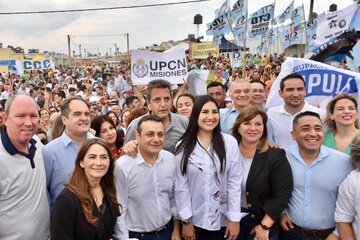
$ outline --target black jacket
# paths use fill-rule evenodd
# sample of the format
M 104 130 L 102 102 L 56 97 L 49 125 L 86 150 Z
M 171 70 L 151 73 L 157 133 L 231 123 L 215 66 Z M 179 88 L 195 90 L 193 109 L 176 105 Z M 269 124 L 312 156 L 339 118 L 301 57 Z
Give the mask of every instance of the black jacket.
M 270 236 L 279 230 L 279 218 L 284 209 L 286 208 L 293 189 L 293 181 L 292 172 L 284 150 L 276 148 L 270 148 L 265 152 L 256 152 L 252 163 L 249 172 L 246 182 L 246 190 L 245 194 L 248 205 L 249 217 L 258 223 L 260 223 L 266 213 L 272 218 L 275 222 L 270 231 Z
M 97 228 L 87 221 L 83 212 L 79 199 L 71 191 L 65 188 L 59 195 L 55 202 L 54 206 L 51 212 L 50 230 L 51 232 L 51 240 L 107 240 L 112 239 L 113 232 L 117 217 L 114 205 L 112 203 L 109 195 L 104 192 L 104 201 L 106 205 L 102 215 L 96 206 L 93 208 L 93 215 L 98 218 L 98 226 Z

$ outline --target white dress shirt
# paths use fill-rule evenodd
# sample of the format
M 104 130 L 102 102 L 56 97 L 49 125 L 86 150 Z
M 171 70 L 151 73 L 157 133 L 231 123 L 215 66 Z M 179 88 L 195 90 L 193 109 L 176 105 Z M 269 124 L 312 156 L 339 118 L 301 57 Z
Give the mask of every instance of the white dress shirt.
M 222 134 L 225 143 L 226 153 L 226 167 L 223 173 L 220 172 L 220 161 L 217 155 L 212 149 L 212 144 L 208 149 L 204 149 L 199 142 L 196 145 L 187 165 L 187 171 L 186 175 L 182 175 L 181 170 L 181 161 L 183 153 L 176 155 L 176 164 L 175 199 L 181 221 L 191 218 L 193 224 L 198 227 L 211 231 L 220 230 L 221 226 L 226 226 L 228 221 L 239 222 L 241 218 L 240 206 L 242 171 L 240 163 L 240 152 L 237 142 L 234 137 L 226 134 Z
M 303 107 L 299 112 L 294 115 L 291 114 L 286 111 L 284 104 L 274 107 L 270 108 L 267 113 L 269 120 L 267 125 L 268 129 L 269 142 L 275 143 L 281 148 L 286 148 L 297 143 L 292 139 L 291 132 L 293 128 L 292 124 L 294 117 L 298 114 L 302 112 L 309 111 L 314 112 L 319 114 L 321 119 L 324 119 L 326 115 L 325 111 L 321 109 L 311 105 L 306 101 Z
M 173 198 L 173 194 L 175 177 L 175 158 L 173 154 L 165 150 L 161 150 L 154 165 L 148 164 L 138 152 L 136 160 L 127 155 L 123 156 L 116 161 L 115 168 L 115 183 L 118 200 L 122 208 L 121 216 L 117 220 L 114 231 L 114 235 L 115 239 L 128 239 L 128 231 L 141 232 L 151 232 L 156 230 L 167 224 L 176 212 L 175 202 Z

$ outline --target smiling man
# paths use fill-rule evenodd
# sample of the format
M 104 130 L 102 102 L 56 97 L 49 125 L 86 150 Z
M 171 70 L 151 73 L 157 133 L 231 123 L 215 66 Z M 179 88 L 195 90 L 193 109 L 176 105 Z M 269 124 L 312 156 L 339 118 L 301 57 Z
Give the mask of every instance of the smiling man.
M 282 148 L 286 148 L 296 143 L 292 138 L 291 133 L 292 129 L 291 128 L 294 117 L 298 114 L 302 112 L 309 111 L 317 113 L 320 115 L 321 119 L 324 119 L 326 115 L 325 111 L 321 109 L 311 105 L 306 101 L 304 100 L 306 95 L 306 87 L 304 78 L 301 75 L 294 73 L 288 75 L 281 80 L 280 85 L 279 96 L 284 100 L 284 104 L 274 107 L 270 108 L 267 112 L 269 118 L 268 125 L 268 130 L 269 140 Z
M 173 228 L 172 217 L 176 215 L 176 209 L 173 201 L 172 203 L 175 177 L 175 158 L 173 154 L 162 149 L 165 141 L 165 127 L 160 117 L 155 115 L 146 115 L 139 120 L 136 133 L 136 140 L 138 144 L 138 154 L 135 160 L 128 156 L 123 156 L 116 162 L 115 169 L 115 182 L 117 193 L 117 198 L 122 207 L 122 212 L 115 227 L 115 234 L 114 236 L 116 240 L 126 240 L 130 238 L 145 239 L 157 239 L 161 240 L 176 239 L 180 239 L 180 234 L 178 229 L 173 233 Z
M 89 133 L 90 127 L 90 112 L 88 103 L 80 97 L 76 96 L 65 100 L 61 107 L 61 115 L 62 121 L 65 127 L 64 133 L 60 137 L 53 140 L 43 148 L 43 155 L 45 164 L 47 188 L 49 193 L 50 206 L 52 207 L 57 197 L 63 189 L 65 183 L 67 183 L 74 168 L 78 150 L 85 141 L 87 139 L 93 138 L 93 135 Z
M 38 129 L 39 121 L 39 115 L 37 105 L 33 99 L 25 95 L 16 95 L 7 101 L 5 112 L 3 115 L 5 125 L 1 131 L 0 153 L 0 239 L 4 240 L 25 239 L 49 239 L 49 210 L 47 202 L 45 175 L 44 165 L 41 150 L 43 146 L 35 134 Z
M 334 214 L 339 185 L 352 169 L 352 166 L 348 156 L 341 152 L 329 148 L 323 145 L 324 133 L 320 116 L 316 113 L 308 111 L 297 114 L 293 121 L 293 130 L 291 134 L 297 144 L 286 149 L 287 158 L 291 167 L 293 175 L 294 188 L 287 208 L 281 218 L 280 222 L 283 230 L 282 239 L 286 240 L 309 239 L 325 239 L 332 233 L 335 228 Z
M 233 107 L 230 109 L 220 109 L 220 123 L 222 132 L 230 134 L 235 120 L 242 109 L 250 104 L 252 96 L 251 85 L 249 81 L 238 77 L 233 81 L 231 83 L 229 89 L 230 96 L 233 102 Z

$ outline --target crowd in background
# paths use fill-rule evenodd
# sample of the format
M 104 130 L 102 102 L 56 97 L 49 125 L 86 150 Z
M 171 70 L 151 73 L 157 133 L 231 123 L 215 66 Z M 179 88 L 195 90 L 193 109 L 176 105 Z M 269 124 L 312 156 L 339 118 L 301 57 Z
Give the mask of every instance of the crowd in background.
M 326 109 L 318 109 L 305 101 L 306 87 L 303 77 L 292 73 L 281 80 L 279 95 L 284 101 L 282 105 L 265 111 L 264 106 L 271 87 L 281 70 L 281 65 L 285 59 L 284 55 L 249 55 L 245 68 L 232 68 L 230 58 L 223 53 L 219 58 L 211 56 L 203 60 L 191 60 L 188 64 L 188 71 L 195 69 L 214 71 L 214 77 L 207 87 L 207 95 L 196 96 L 188 91 L 187 83 L 171 86 L 166 80 L 155 80 L 144 86 L 133 86 L 129 67 L 61 67 L 49 70 L 24 72 L 22 76 L 10 73 L 0 75 L 0 117 L 2 150 L 13 157 L 19 155 L 31 160 L 32 168 L 40 167 L 36 148 L 42 152 L 46 194 L 41 194 L 42 201 L 35 204 L 43 204 L 46 197 L 52 214 L 47 226 L 42 226 L 32 239 L 45 239 L 50 228 L 52 239 L 126 239 L 130 237 L 141 239 L 224 239 L 281 239 L 359 239 L 360 229 L 357 212 L 360 198 L 358 187 L 359 147 L 358 102 L 351 95 L 341 94 L 331 100 Z M 19 149 L 12 139 L 17 137 L 13 129 L 23 127 L 13 125 L 27 116 L 39 122 L 31 124 L 42 146 L 32 142 L 35 138 L 25 137 L 30 148 Z M 25 239 L 17 227 L 15 233 L 0 228 L 0 239 Z M 19 198 L 16 194 L 9 199 L 5 195 L 11 186 L 1 183 L 0 192 L 5 204 Z M 7 215 L 7 211 L 17 212 L 15 205 L 8 209 L 0 206 L 0 215 Z M 155 171 L 140 164 L 144 162 L 153 167 Z M 8 174 L 17 179 L 14 174 L 7 171 L 1 174 Z M 345 61 L 339 67 L 347 69 Z M 51 216 L 43 208 L 42 214 Z M 31 188 L 41 187 L 32 184 Z

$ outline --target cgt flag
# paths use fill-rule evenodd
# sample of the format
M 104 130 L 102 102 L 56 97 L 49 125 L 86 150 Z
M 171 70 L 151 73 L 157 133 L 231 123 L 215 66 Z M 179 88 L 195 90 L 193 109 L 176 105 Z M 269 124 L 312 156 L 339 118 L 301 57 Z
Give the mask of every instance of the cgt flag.
M 292 15 L 294 7 L 294 1 L 292 1 L 288 7 L 278 16 L 276 18 L 277 23 L 279 24 L 284 23 L 287 19 L 291 19 L 292 17 Z
M 287 57 L 281 67 L 281 71 L 278 77 L 274 82 L 271 88 L 269 96 L 266 103 L 266 109 L 272 107 L 281 105 L 284 101 L 279 96 L 280 82 L 282 78 L 292 73 L 297 73 L 304 77 L 306 88 L 306 99 L 311 105 L 326 109 L 327 103 L 335 96 L 341 93 L 347 93 L 353 95 L 356 99 L 360 100 L 359 95 L 360 74 L 355 72 L 341 69 L 323 63 L 305 59 Z
M 131 57 L 131 77 L 134 85 L 146 85 L 149 81 L 160 78 L 168 81 L 173 84 L 183 83 L 187 76 L 187 66 L 185 52 L 182 50 L 165 53 L 161 53 L 148 51 L 138 50 L 133 50 Z

